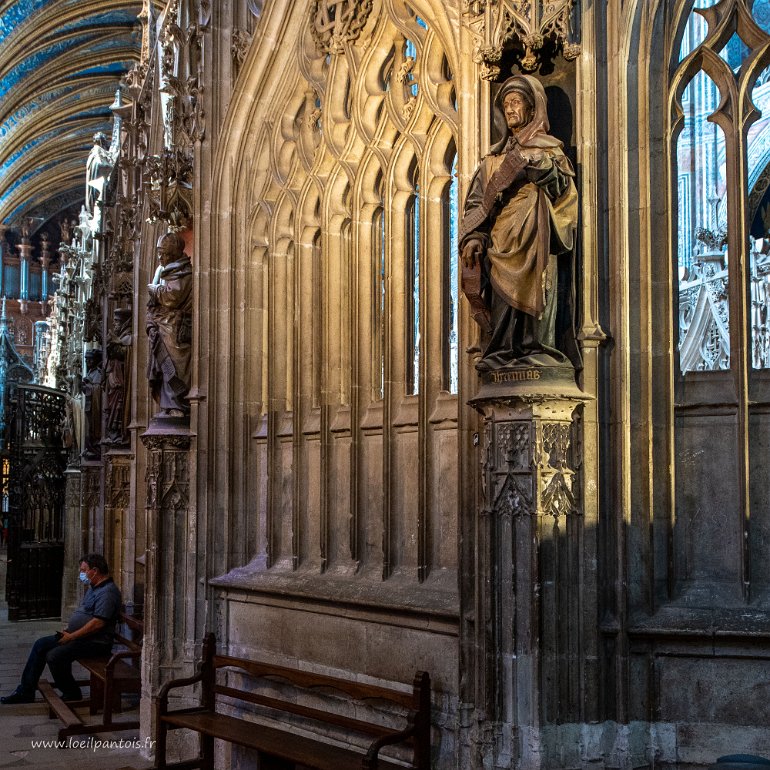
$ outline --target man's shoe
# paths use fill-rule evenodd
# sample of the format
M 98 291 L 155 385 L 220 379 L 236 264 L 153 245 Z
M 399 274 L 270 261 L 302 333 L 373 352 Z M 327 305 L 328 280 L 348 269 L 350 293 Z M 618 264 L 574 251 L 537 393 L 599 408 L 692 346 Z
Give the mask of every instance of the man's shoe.
M 14 692 L 6 696 L 0 697 L 0 703 L 8 705 L 15 704 L 22 704 L 33 703 L 35 699 L 34 695 L 17 688 Z
M 82 700 L 82 694 L 80 690 L 79 690 L 66 693 L 62 693 L 62 701 L 67 702 L 73 702 Z

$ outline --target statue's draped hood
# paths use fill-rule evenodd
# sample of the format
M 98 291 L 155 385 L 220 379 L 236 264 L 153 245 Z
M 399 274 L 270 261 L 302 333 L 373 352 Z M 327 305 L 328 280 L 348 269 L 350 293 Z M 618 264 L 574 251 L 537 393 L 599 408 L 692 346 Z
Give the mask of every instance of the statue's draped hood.
M 499 154 L 504 151 L 511 135 L 506 125 L 503 107 L 503 101 L 506 95 L 514 91 L 520 91 L 533 106 L 533 114 L 529 123 L 517 132 L 515 139 L 520 146 L 526 148 L 538 148 L 543 149 L 556 147 L 561 148 L 562 144 L 559 140 L 548 134 L 550 127 L 547 112 L 547 101 L 545 91 L 540 81 L 530 75 L 516 75 L 506 80 L 501 86 L 495 99 L 496 123 L 502 119 L 502 125 L 506 127 L 504 137 L 490 149 L 492 154 Z

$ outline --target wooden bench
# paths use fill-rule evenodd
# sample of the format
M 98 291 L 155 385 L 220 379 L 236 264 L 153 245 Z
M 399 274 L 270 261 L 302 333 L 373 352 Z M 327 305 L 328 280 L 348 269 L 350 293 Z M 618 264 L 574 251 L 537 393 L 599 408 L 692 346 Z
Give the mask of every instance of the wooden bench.
M 216 654 L 214 634 L 208 634 L 204 641 L 202 662 L 197 676 L 170 681 L 161 688 L 157 704 L 156 770 L 197 768 L 214 770 L 214 740 L 219 739 L 258 751 L 261 767 L 296 767 L 332 770 L 374 769 L 385 770 L 408 767 L 418 770 L 430 770 L 430 722 L 431 692 L 429 675 L 423 671 L 416 674 L 411 692 L 380 686 L 376 686 L 257 661 Z M 200 751 L 196 758 L 172 763 L 166 761 L 167 731 L 183 728 L 200 733 Z M 169 711 L 168 701 L 171 690 L 201 684 L 200 706 Z M 387 705 L 390 715 L 395 707 L 400 713 L 398 721 L 406 723 L 402 728 L 384 726 L 370 707 L 368 720 L 364 704 L 372 707 L 375 703 Z M 343 697 L 346 705 L 355 704 L 356 718 L 337 713 L 331 703 L 318 705 L 319 690 Z M 406 765 L 378 757 L 382 747 L 399 744 L 410 750 L 411 761 Z M 366 737 L 367 749 L 355 750 L 347 740 L 355 736 Z M 329 733 L 336 729 L 342 745 L 312 731 L 319 727 Z M 248 703 L 252 718 L 241 718 L 222 711 L 241 711 Z M 231 680 L 237 678 L 244 685 L 238 689 Z M 307 702 L 315 694 L 313 705 Z
M 57 717 L 65 724 L 58 732 L 59 741 L 69 736 L 138 729 L 139 720 L 113 720 L 113 713 L 121 711 L 121 697 L 123 693 L 139 693 L 141 689 L 140 663 L 141 659 L 143 626 L 142 620 L 121 612 L 114 637 L 114 646 L 120 648 L 109 657 L 76 659 L 78 663 L 89 672 L 89 679 L 78 681 L 79 686 L 89 685 L 89 697 L 80 701 L 64 702 L 48 680 L 40 680 L 38 688 L 49 707 L 49 718 Z M 73 709 L 87 707 L 92 716 L 102 710 L 102 721 L 87 725 Z

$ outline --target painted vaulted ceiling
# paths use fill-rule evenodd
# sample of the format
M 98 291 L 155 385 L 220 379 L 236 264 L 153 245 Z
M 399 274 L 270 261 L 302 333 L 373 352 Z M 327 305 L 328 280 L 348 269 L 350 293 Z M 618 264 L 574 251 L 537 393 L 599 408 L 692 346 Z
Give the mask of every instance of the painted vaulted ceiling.
M 93 135 L 100 130 L 111 135 L 112 124 L 110 108 L 120 79 L 138 58 L 141 46 L 141 27 L 137 20 L 142 0 L 0 0 L 0 223 L 15 229 L 24 217 L 34 217 L 35 229 L 68 208 L 79 207 L 84 197 L 86 160 L 93 143 Z

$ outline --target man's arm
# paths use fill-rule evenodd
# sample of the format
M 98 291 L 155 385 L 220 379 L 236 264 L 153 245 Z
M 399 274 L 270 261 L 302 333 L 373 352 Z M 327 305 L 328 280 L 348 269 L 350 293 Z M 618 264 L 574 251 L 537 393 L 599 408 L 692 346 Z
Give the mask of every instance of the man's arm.
M 71 632 L 63 631 L 59 640 L 59 644 L 65 644 L 74 640 L 85 638 L 95 633 L 107 624 L 103 619 L 94 617 L 83 626 L 75 631 Z

